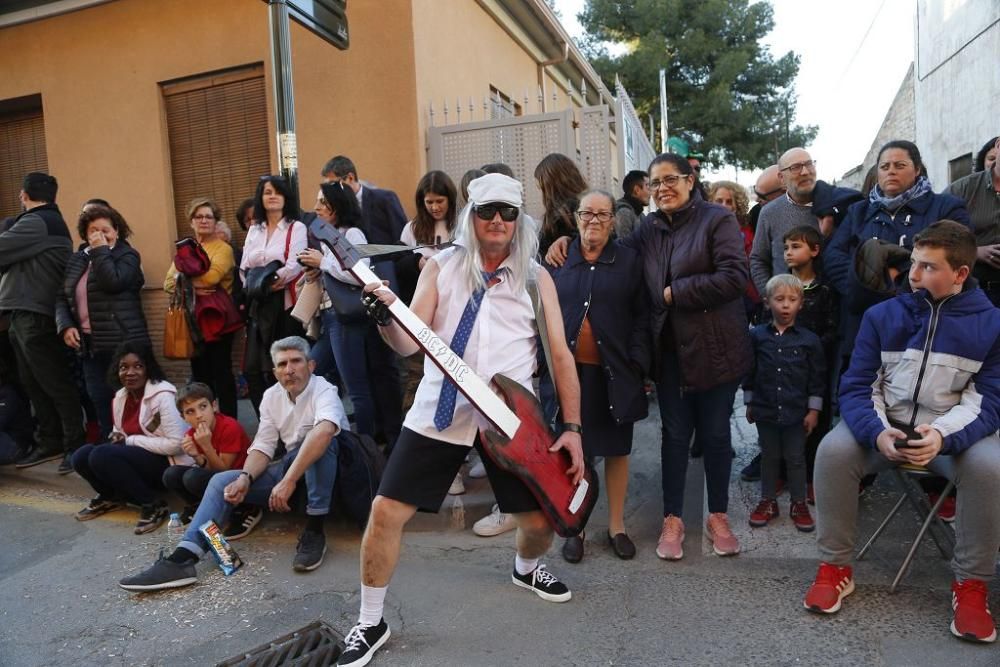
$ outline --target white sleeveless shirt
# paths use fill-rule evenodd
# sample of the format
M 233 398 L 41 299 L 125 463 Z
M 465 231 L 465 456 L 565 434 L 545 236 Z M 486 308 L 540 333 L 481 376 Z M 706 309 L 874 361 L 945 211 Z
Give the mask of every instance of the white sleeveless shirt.
M 486 290 L 467 345 L 462 358 L 488 384 L 494 374 L 500 373 L 532 391 L 532 378 L 537 366 L 536 327 L 534 312 L 528 290 L 515 291 L 507 259 L 499 267 L 508 269 L 499 274 L 497 283 Z M 473 446 L 478 429 L 490 428 L 489 422 L 458 392 L 453 421 L 445 430 L 439 432 L 433 422 L 444 378 L 443 372 L 428 358 L 424 359 L 424 376 L 416 392 L 413 404 L 406 416 L 403 426 L 423 436 L 453 444 Z M 440 265 L 437 278 L 438 302 L 431 327 L 446 344 L 450 344 L 471 294 L 467 281 L 461 273 L 460 253 L 466 252 L 465 248 L 451 247 L 428 259 Z

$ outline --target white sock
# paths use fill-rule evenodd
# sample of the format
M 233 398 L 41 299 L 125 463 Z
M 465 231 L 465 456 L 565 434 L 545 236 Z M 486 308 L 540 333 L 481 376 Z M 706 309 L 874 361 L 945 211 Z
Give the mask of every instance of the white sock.
M 532 559 L 525 559 L 516 554 L 515 559 L 515 569 L 518 574 L 523 576 L 529 574 L 537 568 L 539 559 L 536 558 Z
M 361 608 L 359 618 L 359 624 L 375 626 L 379 624 L 383 617 L 384 601 L 388 587 L 373 587 L 361 585 Z

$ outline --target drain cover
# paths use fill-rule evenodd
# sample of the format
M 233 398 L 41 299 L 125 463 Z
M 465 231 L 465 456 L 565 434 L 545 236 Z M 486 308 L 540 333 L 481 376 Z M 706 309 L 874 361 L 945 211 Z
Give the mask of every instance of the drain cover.
M 217 667 L 278 667 L 285 666 L 320 667 L 334 664 L 342 652 L 342 636 L 323 621 L 315 621 L 305 626 L 282 636 L 242 654 L 217 663 Z

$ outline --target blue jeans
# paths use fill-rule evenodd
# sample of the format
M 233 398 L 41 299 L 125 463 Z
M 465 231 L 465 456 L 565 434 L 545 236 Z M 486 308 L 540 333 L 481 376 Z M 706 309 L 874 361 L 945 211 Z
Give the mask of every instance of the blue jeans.
M 220 526 L 225 526 L 234 507 L 224 499 L 224 488 L 239 476 L 240 470 L 230 470 L 217 473 L 211 479 L 194 516 L 178 546 L 187 549 L 200 558 L 208 548 L 208 544 L 197 530 L 210 519 Z M 306 515 L 322 516 L 329 513 L 337 474 L 337 463 L 339 448 L 338 439 L 334 437 L 322 455 L 305 472 L 304 477 L 307 493 Z M 244 502 L 248 504 L 267 507 L 272 489 L 282 480 L 300 450 L 296 448 L 279 461 L 272 462 L 248 490 Z
M 708 501 L 709 513 L 727 512 L 729 482 L 732 460 L 730 418 L 738 382 L 725 383 L 700 392 L 682 391 L 682 380 L 676 353 L 672 350 L 664 350 L 661 374 L 656 387 L 662 424 L 661 458 L 664 516 L 672 515 L 682 517 L 688 457 L 692 434 L 702 443 Z
M 356 433 L 372 436 L 375 434 L 375 407 L 366 359 L 366 335 L 369 325 L 367 321 L 358 323 L 341 323 L 333 309 L 327 309 L 322 312 L 323 333 L 328 337 L 340 376 L 345 385 L 353 407 Z
M 103 442 L 110 434 L 113 428 L 112 415 L 112 403 L 114 392 L 107 380 L 108 370 L 111 364 L 113 355 L 109 352 L 97 352 L 92 355 L 86 354 L 81 357 L 81 363 L 87 392 L 95 409 L 100 432 L 98 442 Z

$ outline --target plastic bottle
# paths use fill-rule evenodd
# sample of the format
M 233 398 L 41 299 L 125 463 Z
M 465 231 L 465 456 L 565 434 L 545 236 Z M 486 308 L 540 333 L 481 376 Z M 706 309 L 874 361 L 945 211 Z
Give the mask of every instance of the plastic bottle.
M 183 537 L 185 530 L 178 513 L 171 513 L 167 526 L 166 533 L 166 548 L 168 554 L 174 550 Z

